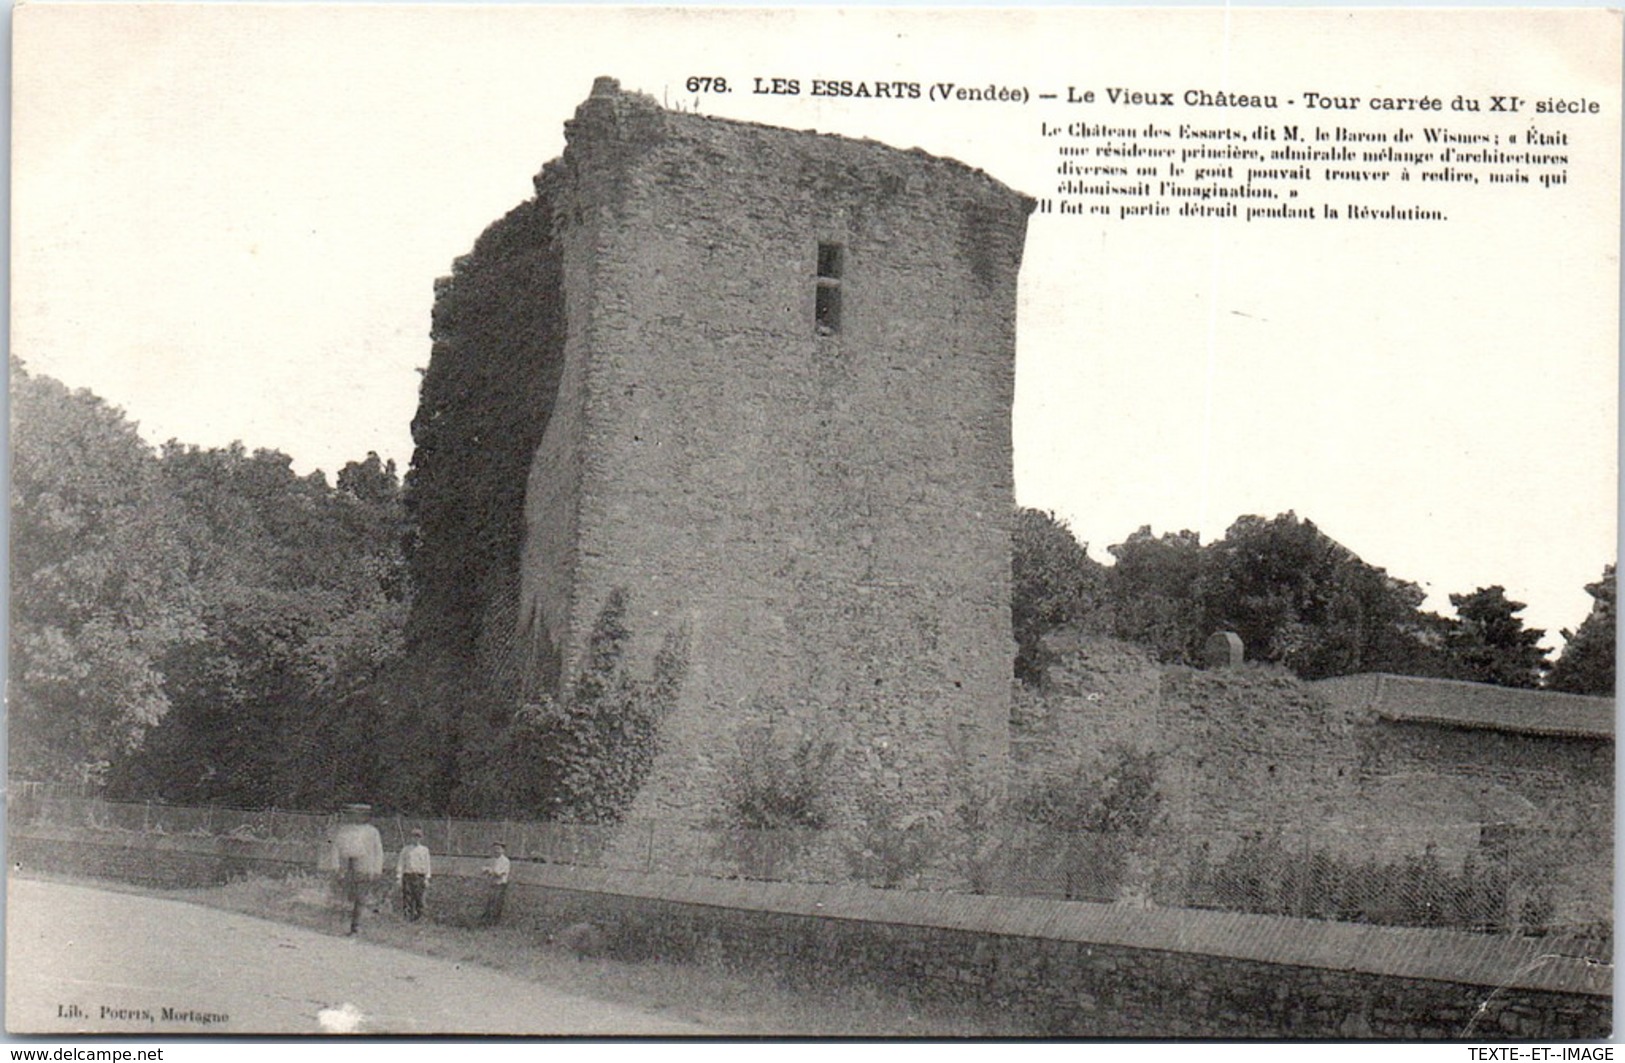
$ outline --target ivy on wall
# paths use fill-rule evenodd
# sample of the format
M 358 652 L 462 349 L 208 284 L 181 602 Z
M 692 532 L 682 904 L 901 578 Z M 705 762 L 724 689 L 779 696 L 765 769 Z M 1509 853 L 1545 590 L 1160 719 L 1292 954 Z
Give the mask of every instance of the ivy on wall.
M 625 592 L 617 588 L 609 595 L 594 624 L 580 672 L 558 695 L 545 695 L 523 706 L 514 717 L 510 737 L 517 773 L 531 780 L 536 809 L 548 818 L 581 823 L 617 823 L 623 818 L 648 776 L 659 747 L 661 721 L 674 709 L 687 668 L 687 639 L 682 631 L 669 633 L 655 657 L 649 679 L 641 680 L 634 675 L 628 661 L 632 633 L 626 624 L 627 604 Z

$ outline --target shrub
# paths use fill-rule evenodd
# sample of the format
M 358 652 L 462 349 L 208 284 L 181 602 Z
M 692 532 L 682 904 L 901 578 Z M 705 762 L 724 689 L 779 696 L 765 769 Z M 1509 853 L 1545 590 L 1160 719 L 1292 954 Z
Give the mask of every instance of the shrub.
M 1006 832 L 1005 811 L 1001 795 L 996 787 L 989 782 L 973 779 L 962 769 L 955 778 L 958 800 L 953 811 L 957 829 L 955 862 L 970 891 L 976 895 L 992 892 L 1005 857 Z
M 783 733 L 778 720 L 782 714 L 768 707 L 766 724 L 743 727 L 736 736 L 737 750 L 725 761 L 721 780 L 723 855 L 748 878 L 772 879 L 797 858 L 809 843 L 811 833 L 828 827 L 831 815 L 828 799 L 828 774 L 839 748 L 834 741 L 812 735 Z
M 588 823 L 616 823 L 622 819 L 650 772 L 658 749 L 660 723 L 675 705 L 687 667 L 686 640 L 681 632 L 668 634 L 647 681 L 635 680 L 625 659 L 631 634 L 626 625 L 626 594 L 618 588 L 610 594 L 594 625 L 581 672 L 560 697 L 545 696 L 520 708 L 509 729 L 508 743 L 515 770 L 515 788 L 531 792 L 549 818 Z
M 1388 925 L 1438 927 L 1491 932 L 1539 925 L 1550 917 L 1550 899 L 1541 889 L 1520 890 L 1520 876 L 1511 872 L 1504 854 L 1476 850 L 1468 854 L 1459 873 L 1445 869 L 1431 846 L 1421 854 L 1407 854 L 1396 862 L 1358 861 L 1334 855 L 1327 849 L 1287 843 L 1273 834 L 1246 837 L 1224 858 L 1214 862 L 1200 852 L 1189 865 L 1181 902 L 1199 907 Z
M 1161 822 L 1162 796 L 1157 781 L 1159 763 L 1156 755 L 1119 744 L 1106 749 L 1097 764 L 1070 775 L 1050 777 L 1027 791 L 1014 804 L 1022 819 L 1063 835 L 1061 858 L 1066 882 L 1065 897 L 1114 900 L 1126 883 L 1134 852 Z
M 1029 821 L 1060 830 L 1142 835 L 1150 832 L 1161 817 L 1162 796 L 1157 784 L 1158 756 L 1121 745 L 1108 748 L 1096 767 L 1071 775 L 1052 777 L 1026 792 L 1017 803 L 1018 812 Z
M 907 801 L 872 788 L 861 797 L 859 804 L 863 821 L 842 850 L 848 866 L 855 878 L 886 889 L 896 889 L 906 880 L 923 872 L 943 849 L 943 833 L 926 817 L 906 813 Z

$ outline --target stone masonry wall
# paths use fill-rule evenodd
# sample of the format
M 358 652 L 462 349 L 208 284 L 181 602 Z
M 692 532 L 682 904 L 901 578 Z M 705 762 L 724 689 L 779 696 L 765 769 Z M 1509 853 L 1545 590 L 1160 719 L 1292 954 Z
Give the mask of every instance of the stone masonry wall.
M 1405 975 L 1350 962 L 1287 962 L 1261 958 L 1279 953 L 1308 955 L 1302 944 L 1325 937 L 1322 923 L 1198 912 L 1124 912 L 1117 906 L 914 894 L 883 894 L 739 883 L 594 882 L 591 876 L 539 870 L 543 882 L 519 885 L 509 896 L 513 928 L 540 941 L 571 924 L 590 922 L 604 930 L 607 956 L 623 961 L 709 962 L 758 971 L 789 985 L 868 984 L 980 1022 L 993 1034 L 1013 1036 L 1188 1038 L 1556 1039 L 1604 1037 L 1612 1025 L 1605 979 L 1584 992 L 1562 979 L 1545 988 L 1484 976 L 1482 971 L 1523 964 L 1523 945 L 1513 945 L 1502 958 L 1462 962 L 1463 980 Z M 1366 952 L 1475 955 L 1503 944 L 1445 932 L 1345 926 L 1348 939 L 1370 938 Z M 1260 932 L 1273 942 L 1258 948 L 1240 943 Z M 1205 938 L 1218 946 L 1211 954 L 1185 943 Z M 1140 923 L 1118 939 L 1125 920 Z M 1077 917 L 1077 934 L 1060 929 Z
M 532 465 L 522 613 L 540 617 L 572 661 L 609 593 L 622 588 L 642 670 L 669 631 L 688 634 L 691 664 L 677 711 L 664 724 L 661 753 L 633 815 L 694 825 L 716 818 L 718 788 L 741 724 L 781 710 L 803 731 L 837 742 L 843 753 L 829 784 L 843 820 L 859 819 L 866 797 L 906 797 L 911 813 L 946 815 L 955 764 L 998 778 L 1005 762 L 1011 657 L 1008 518 L 1013 509 L 1010 428 L 1014 349 L 1014 290 L 1030 202 L 960 164 L 882 145 L 673 113 L 602 79 L 568 128 L 569 148 L 555 168 L 569 320 L 566 365 L 554 416 Z M 814 326 L 819 244 L 840 245 L 840 330 L 824 336 Z
M 1612 741 L 1596 738 L 1522 734 L 1376 719 L 1362 729 L 1359 769 L 1370 814 L 1418 830 L 1455 823 L 1470 824 L 1474 841 L 1507 848 L 1522 864 L 1541 869 L 1540 880 L 1556 907 L 1551 918 L 1560 923 L 1611 922 L 1613 907 L 1614 753 Z
M 1356 737 L 1353 717 L 1324 702 L 1290 673 L 1271 667 L 1249 667 L 1237 670 L 1170 670 L 1164 681 L 1163 708 L 1179 773 L 1176 790 L 1183 807 L 1177 815 L 1195 828 L 1234 832 L 1284 830 L 1335 843 L 1344 835 L 1340 814 L 1353 805 L 1357 789 L 1354 753 Z
M 1460 871 L 1470 857 L 1527 872 L 1554 908 L 1548 919 L 1559 925 L 1606 923 L 1612 911 L 1614 743 L 1606 738 L 1531 734 L 1379 718 L 1275 668 L 1208 671 L 1160 666 L 1137 648 L 1113 640 L 1060 633 L 1045 640 L 1050 659 L 1041 690 L 1017 690 L 1011 729 L 1017 777 L 1022 783 L 1096 762 L 1107 748 L 1119 744 L 1159 754 L 1169 838 L 1186 848 L 1208 842 L 1217 858 L 1244 835 L 1278 833 L 1291 846 L 1326 849 L 1347 860 L 1393 863 L 1431 851 L 1446 871 Z
M 1094 763 L 1109 747 L 1121 745 L 1160 756 L 1160 785 L 1170 829 L 1189 839 L 1212 838 L 1219 852 L 1242 834 L 1276 831 L 1338 833 L 1341 814 L 1355 804 L 1357 765 L 1355 729 L 1350 714 L 1326 703 L 1293 676 L 1277 668 L 1257 667 L 1211 672 L 1159 665 L 1138 648 L 1111 639 L 1062 633 L 1045 639 L 1050 658 L 1041 691 L 1019 692 L 1013 738 L 1021 777 L 1028 780 Z

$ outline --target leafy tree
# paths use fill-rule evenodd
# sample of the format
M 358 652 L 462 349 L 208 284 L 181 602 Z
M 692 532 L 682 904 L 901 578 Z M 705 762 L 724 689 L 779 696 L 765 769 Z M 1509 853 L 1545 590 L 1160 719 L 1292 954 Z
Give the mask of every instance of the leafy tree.
M 1353 575 L 1353 590 L 1360 609 L 1361 636 L 1360 655 L 1354 667 L 1362 671 L 1379 671 L 1418 676 L 1443 676 L 1446 669 L 1442 648 L 1447 622 L 1438 614 L 1420 609 L 1426 594 L 1417 584 L 1388 575 L 1383 569 L 1362 564 Z
M 32 375 L 13 357 L 12 382 L 10 771 L 21 777 L 69 780 L 100 779 L 114 760 L 137 748 L 171 706 L 157 662 L 168 652 L 191 643 L 199 633 L 197 602 L 189 576 L 187 545 L 173 533 L 174 513 L 162 485 L 157 459 L 122 413 L 85 390 L 72 391 L 49 377 Z
M 1354 557 L 1311 523 L 1288 513 L 1269 520 L 1254 516 L 1239 518 L 1212 548 L 1211 564 L 1201 587 L 1208 629 L 1229 629 L 1238 632 L 1251 656 L 1287 665 L 1302 674 L 1321 675 L 1337 674 L 1336 666 L 1354 657 L 1352 624 L 1356 621 L 1355 606 L 1341 576 Z
M 1452 594 L 1449 599 L 1457 612 L 1457 618 L 1450 626 L 1445 639 L 1445 651 L 1450 677 L 1505 686 L 1529 688 L 1538 686 L 1548 666 L 1545 650 L 1538 645 L 1545 630 L 1524 627 L 1522 618 L 1515 615 L 1525 608 L 1525 603 L 1508 600 L 1503 586 L 1496 585 L 1465 594 Z
M 1016 511 L 1012 542 L 1012 622 L 1018 649 L 1015 665 L 1016 677 L 1027 684 L 1037 684 L 1043 671 L 1041 640 L 1046 633 L 1087 618 L 1097 605 L 1104 586 L 1104 566 L 1088 557 L 1086 545 L 1079 544 L 1065 523 L 1051 512 L 1022 507 Z
M 1113 634 L 1142 646 L 1164 662 L 1191 662 L 1207 633 L 1202 628 L 1202 606 L 1196 595 L 1206 558 L 1197 533 L 1187 530 L 1155 537 L 1149 525 L 1142 526 L 1124 542 L 1107 548 L 1116 561 L 1107 571 L 1106 582 Z
M 400 659 L 405 611 L 400 511 L 386 475 L 349 480 L 361 490 L 334 491 L 320 473 L 299 477 L 285 454 L 243 448 L 203 449 L 172 442 L 164 448 L 160 464 L 163 480 L 179 511 L 178 533 L 187 543 L 207 638 L 175 649 L 160 662 L 175 709 L 144 752 L 114 773 L 115 790 L 128 795 L 304 808 L 372 795 L 363 790 L 381 736 L 357 733 L 357 716 L 378 706 L 361 694 Z
M 352 496 L 365 503 L 389 506 L 398 500 L 400 485 L 394 460 L 383 462 L 377 453 L 369 451 L 365 460 L 361 462 L 348 462 L 341 469 L 336 478 L 337 489 Z
M 1563 631 L 1565 646 L 1549 677 L 1548 684 L 1552 689 L 1566 692 L 1612 697 L 1615 692 L 1616 616 L 1617 591 L 1615 565 L 1605 565 L 1601 580 L 1586 585 L 1586 590 L 1593 598 L 1592 610 L 1576 632 Z
M 1420 587 L 1369 564 L 1291 511 L 1276 517 L 1244 516 L 1236 520 L 1221 539 L 1204 547 L 1197 534 L 1188 530 L 1156 536 L 1148 525 L 1109 549 L 1115 563 L 1108 567 L 1095 564 L 1062 523 L 1043 511 L 1023 510 L 1019 515 L 1015 542 L 1013 611 L 1018 642 L 1018 675 L 1031 684 L 1043 670 L 1039 643 L 1044 634 L 1064 624 L 1083 624 L 1142 646 L 1164 662 L 1195 663 L 1206 638 L 1217 630 L 1234 630 L 1242 637 L 1250 658 L 1283 664 L 1307 679 L 1372 670 L 1418 675 L 1445 675 L 1444 644 L 1450 623 L 1420 608 L 1425 596 Z
M 1240 517 L 1210 549 L 1197 589 L 1207 632 L 1226 629 L 1238 632 L 1252 657 L 1279 663 L 1310 679 L 1377 669 L 1427 674 L 1437 669 L 1428 646 L 1429 618 L 1418 610 L 1424 595 L 1419 588 L 1367 564 L 1309 522 L 1290 512 L 1269 520 L 1255 516 Z

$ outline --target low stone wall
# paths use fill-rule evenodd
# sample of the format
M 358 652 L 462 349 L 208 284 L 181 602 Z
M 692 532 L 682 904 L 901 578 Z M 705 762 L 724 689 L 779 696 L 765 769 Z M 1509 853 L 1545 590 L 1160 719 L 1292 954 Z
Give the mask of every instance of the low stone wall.
M 1444 1039 L 1595 1038 L 1611 1029 L 1611 978 L 1606 968 L 1541 953 L 1541 943 L 1451 932 L 1324 923 L 1275 917 L 1039 900 L 868 890 L 864 888 L 678 879 L 517 864 L 506 919 L 518 932 L 545 936 L 572 922 L 591 921 L 603 929 L 608 954 L 626 960 L 720 959 L 769 968 L 791 983 L 872 982 L 906 994 L 925 1004 L 987 1011 L 1043 1034 L 1092 1037 L 1258 1037 Z
M 1544 953 L 1541 942 L 1444 931 L 1327 923 L 1267 916 L 1014 898 L 872 890 L 859 887 L 691 879 L 515 862 L 503 926 L 538 943 L 574 922 L 600 926 L 606 955 L 622 960 L 723 961 L 761 970 L 792 984 L 871 983 L 911 997 L 924 1004 L 1001 1015 L 1001 1026 L 1049 1035 L 1165 1038 L 1598 1039 L 1611 1031 L 1611 967 Z M 12 837 L 13 860 L 50 870 L 101 873 L 128 881 L 174 863 L 213 859 L 230 873 L 290 867 L 286 850 L 246 858 L 241 844 L 230 840 L 213 855 L 198 837 L 127 847 L 77 838 Z M 483 903 L 479 859 L 437 859 L 430 894 L 430 917 L 450 923 L 471 923 Z M 97 863 L 87 852 L 114 848 Z

